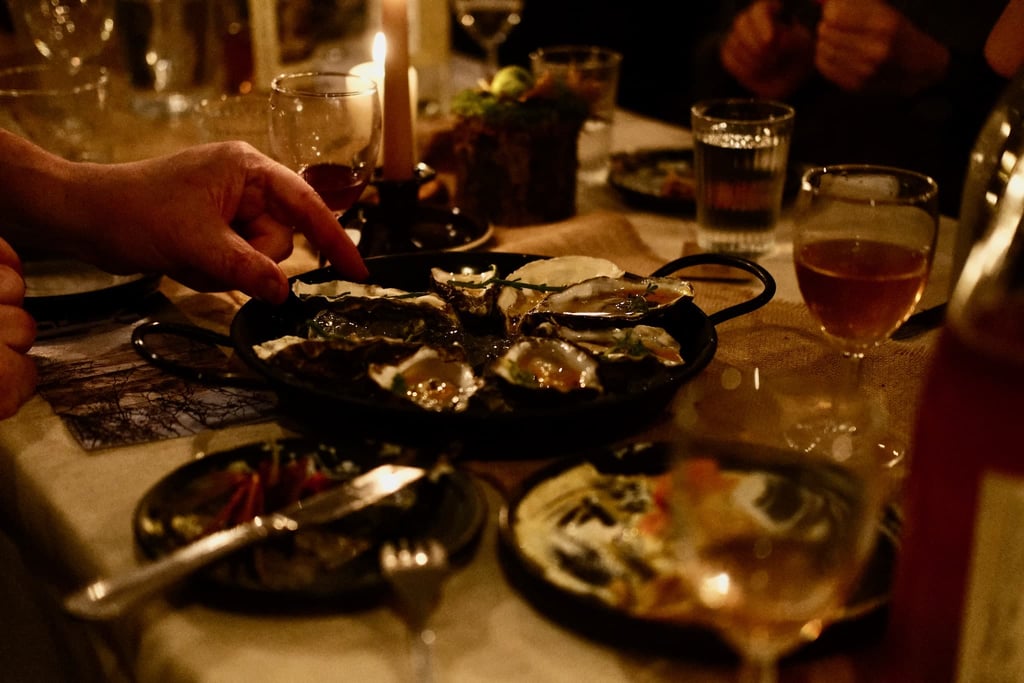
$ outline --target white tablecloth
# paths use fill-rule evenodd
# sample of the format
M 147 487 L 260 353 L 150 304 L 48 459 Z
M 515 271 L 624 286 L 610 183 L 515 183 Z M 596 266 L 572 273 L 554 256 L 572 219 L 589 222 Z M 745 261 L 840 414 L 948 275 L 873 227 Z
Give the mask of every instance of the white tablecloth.
M 387 607 L 355 612 L 276 616 L 222 611 L 200 604 L 156 598 L 137 612 L 111 624 L 78 626 L 75 633 L 100 643 L 107 677 L 154 683 L 256 681 L 408 681 L 403 625 Z M 87 454 L 78 446 L 45 401 L 36 396 L 15 417 L 0 423 L 0 503 L 5 518 L 21 531 L 32 560 L 53 570 L 44 580 L 59 591 L 130 568 L 140 561 L 132 536 L 131 521 L 135 505 L 146 490 L 173 469 L 189 461 L 196 449 L 224 447 L 280 430 L 275 424 L 237 427 L 212 435 L 213 445 L 183 438 Z M 732 680 L 731 669 L 630 653 L 593 642 L 560 627 L 534 609 L 504 579 L 496 555 L 496 519 L 501 500 L 496 490 L 488 487 L 491 510 L 482 541 L 472 562 L 452 575 L 433 625 L 438 635 L 436 650 L 440 681 L 625 681 Z M 617 216 L 633 226 L 648 251 L 666 261 L 679 255 L 694 231 L 691 219 L 631 211 L 608 186 L 580 187 L 580 213 Z M 616 149 L 687 146 L 689 132 L 621 112 L 614 131 Z M 785 680 L 855 681 L 858 657 L 839 656 L 788 667 Z M 779 248 L 762 262 L 778 279 L 780 301 L 798 302 L 785 223 Z M 299 254 L 290 266 L 302 270 L 309 254 Z M 949 251 L 944 246 L 936 266 L 939 273 Z M 939 283 L 930 299 L 941 299 L 943 286 Z M 183 296 L 182 289 L 171 286 L 172 296 Z

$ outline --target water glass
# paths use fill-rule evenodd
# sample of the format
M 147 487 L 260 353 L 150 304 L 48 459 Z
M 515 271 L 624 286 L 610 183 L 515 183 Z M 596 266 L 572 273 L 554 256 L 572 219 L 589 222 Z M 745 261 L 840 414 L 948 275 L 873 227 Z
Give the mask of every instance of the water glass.
M 203 98 L 195 106 L 194 113 L 202 142 L 212 142 L 234 140 L 241 140 L 249 143 L 265 154 L 271 154 L 267 121 L 267 96 L 254 94 L 231 95 L 223 94 L 216 97 Z
M 119 0 L 117 8 L 117 22 L 124 62 L 133 88 L 133 106 L 141 114 L 154 118 L 186 114 L 203 96 L 213 96 L 217 90 L 222 58 L 219 45 L 214 38 L 217 3 L 212 0 Z
M 108 137 L 102 129 L 108 94 L 108 73 L 103 67 L 84 65 L 72 73 L 64 65 L 46 63 L 14 67 L 0 70 L 0 126 L 15 132 L 57 155 L 76 161 L 109 161 L 113 152 Z
M 770 252 L 774 246 L 776 229 L 781 210 L 789 149 L 795 113 L 793 108 L 783 103 L 757 99 L 722 99 L 697 102 L 691 110 L 696 186 L 697 246 L 706 251 L 754 257 Z
M 541 48 L 530 54 L 531 69 L 538 80 L 549 78 L 566 85 L 582 93 L 590 103 L 590 112 L 578 140 L 579 177 L 585 183 L 602 183 L 606 179 L 612 145 L 612 134 L 622 55 L 606 47 L 565 45 Z

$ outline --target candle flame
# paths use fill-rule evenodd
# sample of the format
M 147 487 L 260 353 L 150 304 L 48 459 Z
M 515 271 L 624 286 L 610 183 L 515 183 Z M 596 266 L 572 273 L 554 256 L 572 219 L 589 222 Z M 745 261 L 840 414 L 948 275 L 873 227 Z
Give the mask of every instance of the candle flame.
M 372 58 L 375 63 L 383 64 L 385 60 L 386 50 L 386 38 L 383 32 L 377 32 L 375 35 L 372 46 Z

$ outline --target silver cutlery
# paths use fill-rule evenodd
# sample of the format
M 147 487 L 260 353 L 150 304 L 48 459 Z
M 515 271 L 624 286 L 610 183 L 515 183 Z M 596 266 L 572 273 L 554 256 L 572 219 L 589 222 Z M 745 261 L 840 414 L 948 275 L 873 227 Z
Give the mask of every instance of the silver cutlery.
M 436 635 L 427 625 L 440 600 L 441 589 L 449 570 L 447 552 L 444 545 L 435 539 L 388 542 L 381 547 L 380 556 L 381 571 L 392 587 L 400 614 L 407 625 L 410 650 L 410 660 L 414 674 L 414 680 L 420 683 L 431 683 L 435 680 L 433 661 L 433 643 Z
M 370 506 L 427 475 L 428 471 L 421 468 L 388 464 L 379 466 L 339 486 L 296 502 L 277 512 L 258 516 L 249 521 L 201 538 L 159 559 L 114 577 L 98 580 L 65 598 L 64 607 L 69 613 L 84 619 L 99 620 L 115 618 L 143 598 L 176 582 L 193 572 L 240 549 L 270 537 L 290 533 L 308 525 L 324 524 Z

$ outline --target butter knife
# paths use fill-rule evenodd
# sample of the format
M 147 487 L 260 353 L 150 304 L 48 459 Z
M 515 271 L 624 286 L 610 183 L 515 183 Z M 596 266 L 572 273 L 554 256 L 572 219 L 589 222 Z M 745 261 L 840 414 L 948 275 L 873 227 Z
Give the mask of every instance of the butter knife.
M 77 617 L 90 620 L 103 620 L 115 618 L 142 599 L 178 581 L 193 572 L 240 549 L 270 537 L 294 532 L 303 526 L 322 524 L 339 519 L 373 504 L 424 477 L 428 472 L 422 468 L 389 464 L 379 466 L 339 486 L 303 499 L 276 512 L 258 516 L 249 521 L 201 538 L 141 567 L 113 577 L 98 580 L 71 594 L 64 601 L 64 610 Z

